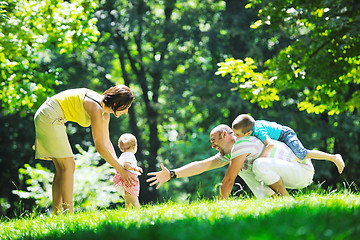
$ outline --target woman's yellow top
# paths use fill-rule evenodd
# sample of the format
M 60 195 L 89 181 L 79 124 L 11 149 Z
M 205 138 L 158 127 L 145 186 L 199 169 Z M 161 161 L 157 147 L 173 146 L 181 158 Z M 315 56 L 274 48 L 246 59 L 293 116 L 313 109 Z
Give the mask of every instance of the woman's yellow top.
M 58 102 L 62 109 L 64 113 L 64 115 L 67 121 L 77 122 L 80 126 L 84 127 L 88 127 L 91 125 L 91 121 L 90 117 L 86 111 L 84 107 L 84 99 L 85 95 L 89 90 L 85 88 L 77 88 L 79 89 L 74 89 L 66 90 L 55 95 L 52 98 Z

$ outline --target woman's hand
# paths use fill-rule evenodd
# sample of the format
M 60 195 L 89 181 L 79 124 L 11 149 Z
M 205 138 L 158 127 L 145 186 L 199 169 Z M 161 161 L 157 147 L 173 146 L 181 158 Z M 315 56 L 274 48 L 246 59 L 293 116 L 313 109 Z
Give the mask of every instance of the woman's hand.
M 91 119 L 91 127 L 93 138 L 95 145 L 96 149 L 101 156 L 113 167 L 118 171 L 121 177 L 129 184 L 134 185 L 136 182 L 137 178 L 127 171 L 118 163 L 116 153 L 112 144 L 110 140 L 109 133 L 109 125 L 110 117 L 109 113 L 103 114 L 103 110 L 98 104 L 91 100 L 85 97 L 84 102 L 84 107 L 86 111 L 89 115 Z M 97 99 L 102 99 L 99 95 Z M 93 95 L 96 97 L 96 94 Z
M 134 174 L 132 174 L 120 165 L 120 169 L 116 171 L 120 172 L 119 173 L 122 179 L 129 184 L 134 185 L 137 181 L 136 175 L 135 177 Z

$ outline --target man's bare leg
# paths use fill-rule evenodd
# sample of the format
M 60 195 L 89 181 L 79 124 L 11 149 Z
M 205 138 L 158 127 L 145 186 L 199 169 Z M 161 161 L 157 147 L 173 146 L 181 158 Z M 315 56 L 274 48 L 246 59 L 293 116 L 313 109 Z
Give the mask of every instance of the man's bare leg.
M 282 196 L 290 196 L 285 187 L 281 178 L 280 179 L 280 180 L 271 185 L 268 186 L 278 194 Z

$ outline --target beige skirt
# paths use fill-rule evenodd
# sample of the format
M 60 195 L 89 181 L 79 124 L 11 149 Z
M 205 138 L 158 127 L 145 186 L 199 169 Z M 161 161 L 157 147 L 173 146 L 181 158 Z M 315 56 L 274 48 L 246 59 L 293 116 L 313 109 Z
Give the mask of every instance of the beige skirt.
M 58 103 L 54 99 L 50 98 L 44 103 L 43 103 L 37 111 L 34 117 L 35 129 L 36 136 L 35 143 L 35 159 L 50 160 L 54 158 L 63 158 L 72 157 L 73 153 L 70 145 L 66 131 L 66 125 L 65 127 L 66 120 L 62 109 Z

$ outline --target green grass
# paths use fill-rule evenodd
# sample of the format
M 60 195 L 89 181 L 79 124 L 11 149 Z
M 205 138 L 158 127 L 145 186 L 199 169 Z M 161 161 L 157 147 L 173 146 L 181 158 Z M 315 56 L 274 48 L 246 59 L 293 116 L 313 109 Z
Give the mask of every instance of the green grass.
M 232 199 L 224 201 L 215 201 L 205 200 L 189 203 L 175 203 L 169 202 L 161 204 L 144 206 L 139 210 L 128 211 L 124 209 L 87 212 L 61 216 L 53 216 L 41 215 L 34 217 L 30 216 L 14 220 L 7 220 L 0 223 L 0 233 L 1 239 L 132 239 L 154 239 L 158 240 L 183 239 L 233 239 L 360 239 L 360 194 L 330 194 L 326 195 L 310 194 L 297 196 L 293 198 L 282 198 L 259 200 L 240 200 Z

